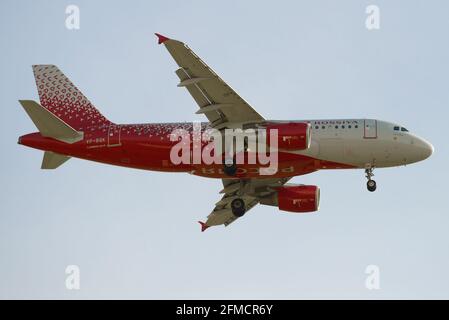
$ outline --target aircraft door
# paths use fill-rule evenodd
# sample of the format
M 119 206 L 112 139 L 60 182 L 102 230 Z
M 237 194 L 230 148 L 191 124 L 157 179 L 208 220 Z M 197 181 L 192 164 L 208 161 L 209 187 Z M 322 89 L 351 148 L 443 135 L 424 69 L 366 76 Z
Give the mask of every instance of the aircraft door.
M 120 146 L 121 145 L 120 136 L 121 130 L 120 125 L 111 124 L 109 127 L 108 132 L 108 136 L 107 143 L 108 147 Z
M 377 120 L 369 119 L 365 119 L 364 122 L 364 138 L 369 139 L 376 139 L 377 137 Z

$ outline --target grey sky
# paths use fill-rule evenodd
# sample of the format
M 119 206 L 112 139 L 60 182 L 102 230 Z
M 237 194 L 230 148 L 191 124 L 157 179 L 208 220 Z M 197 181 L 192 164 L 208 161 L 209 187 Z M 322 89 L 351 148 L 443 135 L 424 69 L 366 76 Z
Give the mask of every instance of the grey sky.
M 447 1 L 229 1 L 2 1 L 0 5 L 0 122 L 1 142 L 0 175 L 2 190 L 0 198 L 0 298 L 399 298 L 449 298 L 449 212 L 447 202 L 447 149 L 449 25 Z M 216 227 L 202 234 L 196 221 L 207 216 L 218 198 L 222 182 L 183 174 L 168 174 L 120 168 L 73 159 L 54 171 L 40 171 L 42 152 L 17 145 L 17 136 L 37 130 L 16 100 L 37 98 L 31 64 L 56 64 L 111 121 L 125 123 L 205 120 L 194 114 L 197 106 L 185 90 L 177 88 L 176 65 L 163 47 L 156 44 L 155 31 L 185 42 L 264 117 L 275 119 L 303 119 L 370 117 L 397 122 L 434 144 L 435 154 L 424 162 L 404 167 L 375 171 L 378 191 L 367 193 L 362 170 L 325 171 L 294 178 L 293 182 L 319 185 L 322 192 L 320 212 L 308 215 L 281 213 L 276 208 L 259 206 L 228 228 Z M 66 291 L 64 269 L 69 263 L 81 267 L 81 291 Z M 369 32 L 365 27 L 365 7 L 371 3 L 381 7 L 381 30 Z M 73 32 L 64 27 L 66 5 L 77 4 L 81 11 L 81 29 Z M 381 290 L 367 290 L 364 285 L 366 265 L 379 265 Z

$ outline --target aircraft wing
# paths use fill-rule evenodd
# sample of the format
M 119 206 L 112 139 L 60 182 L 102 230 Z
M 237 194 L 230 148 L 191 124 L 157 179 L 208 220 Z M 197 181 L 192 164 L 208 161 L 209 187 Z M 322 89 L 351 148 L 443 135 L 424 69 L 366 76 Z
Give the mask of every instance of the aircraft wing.
M 178 87 L 185 87 L 195 100 L 199 107 L 197 114 L 205 114 L 213 127 L 217 128 L 221 128 L 230 123 L 255 123 L 263 121 L 265 119 L 259 114 L 208 66 L 186 45 L 182 42 L 165 37 L 157 33 L 159 45 L 163 43 L 179 67 L 176 73 L 180 80 Z
M 202 227 L 202 231 L 204 231 L 209 227 L 223 224 L 227 226 L 239 218 L 233 214 L 231 207 L 231 203 L 234 199 L 239 198 L 245 202 L 246 213 L 255 206 L 263 199 L 271 196 L 276 190 L 275 188 L 283 185 L 291 178 L 268 178 L 266 179 L 222 179 L 224 188 L 219 192 L 225 195 L 223 195 L 222 199 L 215 204 L 215 207 L 208 217 L 206 222 L 199 222 Z

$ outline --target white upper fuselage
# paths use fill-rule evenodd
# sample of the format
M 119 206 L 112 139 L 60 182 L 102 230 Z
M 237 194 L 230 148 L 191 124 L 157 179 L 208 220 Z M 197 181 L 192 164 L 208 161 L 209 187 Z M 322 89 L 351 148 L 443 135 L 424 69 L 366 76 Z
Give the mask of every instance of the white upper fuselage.
M 303 151 L 295 151 L 294 153 L 306 155 L 322 160 L 326 160 L 355 166 L 360 168 L 373 167 L 388 167 L 404 165 L 424 160 L 430 156 L 433 151 L 433 147 L 430 143 L 405 129 L 401 125 L 385 121 L 370 119 L 341 119 L 339 120 L 306 120 L 311 124 L 312 134 L 311 133 L 312 140 L 310 148 Z

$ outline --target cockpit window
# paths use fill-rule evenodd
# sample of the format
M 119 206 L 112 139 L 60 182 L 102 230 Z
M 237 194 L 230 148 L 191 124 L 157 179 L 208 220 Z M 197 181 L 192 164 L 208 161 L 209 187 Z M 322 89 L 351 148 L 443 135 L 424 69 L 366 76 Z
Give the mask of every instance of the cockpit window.
M 400 127 L 399 126 L 395 126 L 394 129 L 395 131 L 399 131 L 400 129 Z
M 402 127 L 401 126 L 401 131 L 405 132 L 409 132 L 408 131 L 406 128 Z

